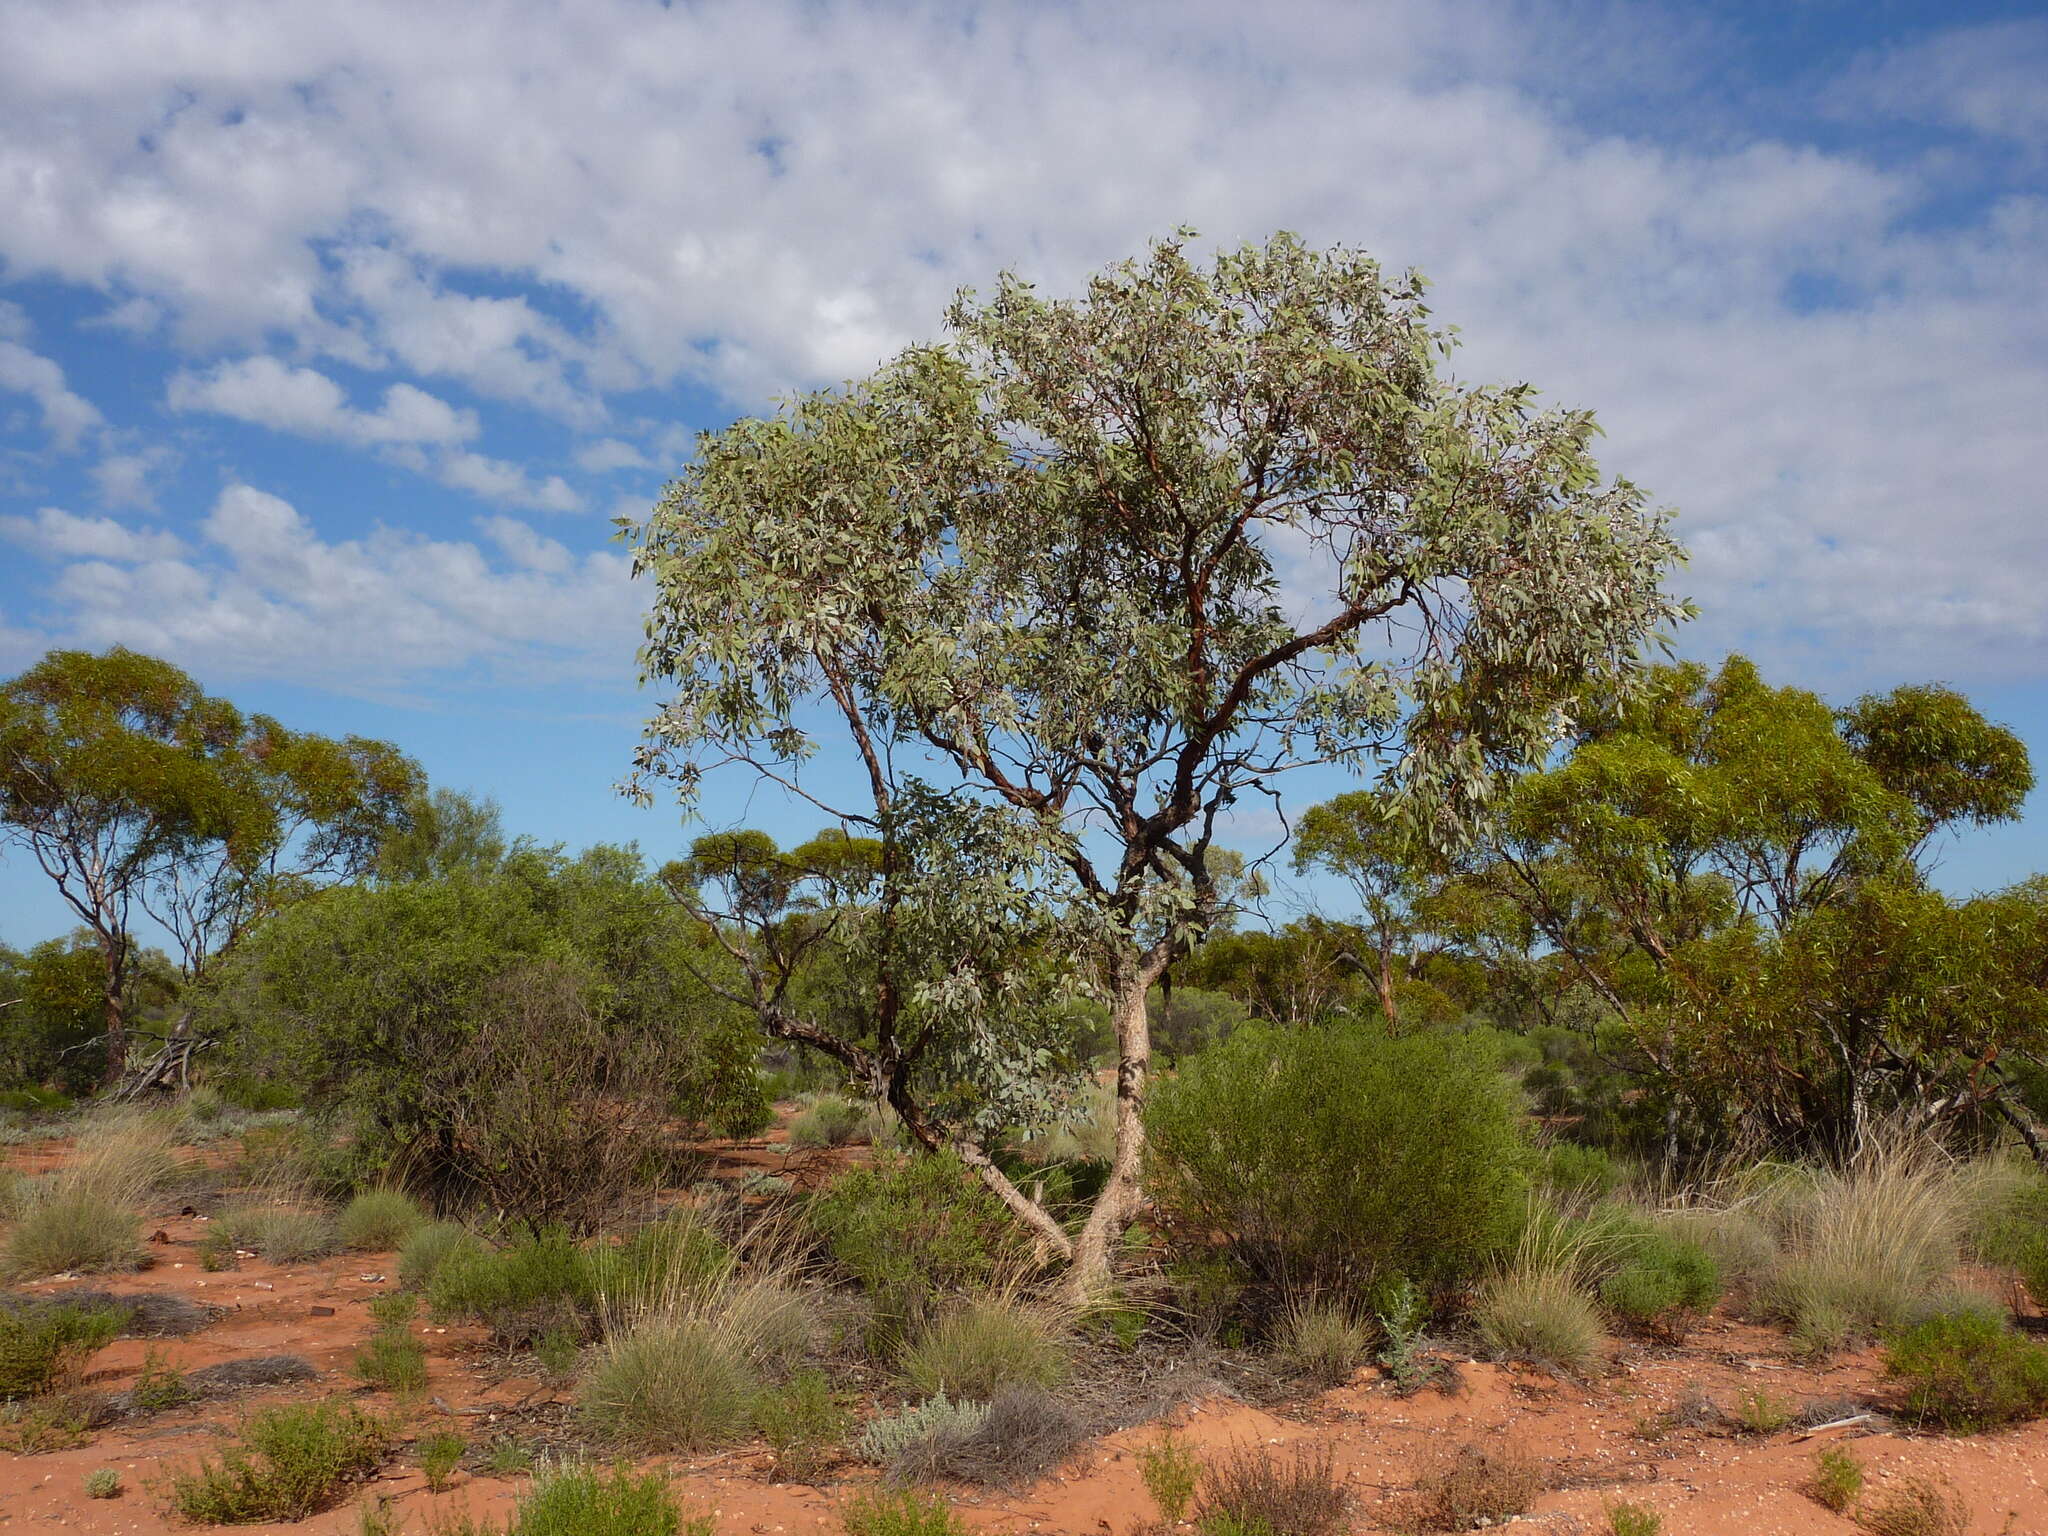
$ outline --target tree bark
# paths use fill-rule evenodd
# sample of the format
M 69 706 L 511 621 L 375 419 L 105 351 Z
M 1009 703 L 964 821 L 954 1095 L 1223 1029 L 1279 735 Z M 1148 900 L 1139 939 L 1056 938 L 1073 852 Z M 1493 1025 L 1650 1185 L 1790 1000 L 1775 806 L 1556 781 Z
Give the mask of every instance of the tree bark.
M 1133 967 L 1118 977 L 1112 1009 L 1119 1056 L 1114 1099 L 1115 1143 L 1110 1172 L 1075 1243 L 1066 1285 L 1071 1299 L 1084 1305 L 1099 1300 L 1112 1285 L 1112 1254 L 1140 1208 L 1144 1134 L 1143 1113 L 1151 1055 L 1147 993 L 1164 969 L 1165 959 L 1155 957 Z
M 109 1090 L 117 1088 L 125 1077 L 128 1045 L 125 1002 L 125 982 L 128 941 L 124 933 L 102 935 L 103 995 L 105 1012 L 104 1061 L 101 1087 Z

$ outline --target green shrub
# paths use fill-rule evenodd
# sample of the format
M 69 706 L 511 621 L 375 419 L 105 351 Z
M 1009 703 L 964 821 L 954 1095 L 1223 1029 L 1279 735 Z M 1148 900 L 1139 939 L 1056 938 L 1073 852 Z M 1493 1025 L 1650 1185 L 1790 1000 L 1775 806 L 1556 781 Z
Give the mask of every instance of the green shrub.
M 1141 1475 L 1163 1524 L 1171 1531 L 1185 1519 L 1199 1484 L 1202 1467 L 1197 1455 L 1170 1431 L 1162 1431 L 1157 1439 L 1137 1452 Z
M 1556 1142 L 1542 1149 L 1538 1166 L 1539 1180 L 1546 1188 L 1565 1198 L 1587 1200 L 1605 1200 L 1626 1180 L 1626 1170 L 1612 1155 L 1602 1149 L 1572 1142 Z
M 1005 1269 L 1025 1260 L 1024 1240 L 1006 1211 L 951 1153 L 889 1159 L 848 1173 L 811 1198 L 805 1208 L 806 1220 L 833 1257 L 863 1286 L 875 1303 L 880 1342 L 889 1342 L 927 1315 L 935 1299 L 946 1291 L 983 1289 Z
M 564 1469 L 539 1478 L 533 1491 L 521 1500 L 506 1536 L 712 1536 L 709 1519 L 684 1520 L 666 1481 L 659 1473 L 636 1475 L 623 1464 L 601 1474 L 589 1468 Z
M 1611 1536 L 1659 1536 L 1663 1528 L 1662 1517 L 1649 1506 L 1624 1501 L 1609 1505 L 1607 1512 Z
M 1195 1059 L 1154 1091 L 1147 1118 L 1154 1199 L 1166 1217 L 1197 1233 L 1226 1233 L 1233 1260 L 1252 1278 L 1287 1289 L 1359 1287 L 1383 1272 L 1405 1274 L 1429 1284 L 1466 1277 L 1509 1241 L 1524 1203 L 1528 1157 L 1513 1089 L 1485 1048 L 1454 1036 L 1422 1034 L 1395 1039 L 1355 1026 L 1286 1031 L 1249 1025 Z
M 608 1317 L 633 1317 L 675 1307 L 732 1276 L 736 1259 L 728 1245 L 694 1213 L 682 1210 L 640 1228 L 617 1248 L 594 1248 L 588 1251 L 592 1290 L 601 1297 Z
M 199 1394 L 186 1380 L 183 1374 L 168 1364 L 154 1347 L 147 1351 L 136 1381 L 127 1396 L 134 1408 L 143 1412 L 160 1412 L 195 1399 Z
M 1955 1432 L 1968 1433 L 2048 1413 L 2048 1350 L 1984 1316 L 1965 1313 L 1932 1318 L 1897 1333 L 1886 1348 L 1886 1377 L 1906 1385 L 1905 1412 L 1913 1420 Z
M 963 1435 L 977 1431 L 987 1418 L 988 1408 L 983 1404 L 950 1401 L 942 1391 L 917 1406 L 897 1414 L 876 1417 L 865 1426 L 855 1448 L 863 1460 L 879 1466 L 893 1466 L 912 1447 L 940 1434 Z
M 1282 1316 L 1274 1340 L 1276 1355 L 1292 1369 L 1320 1383 L 1333 1386 L 1348 1380 L 1370 1355 L 1374 1331 L 1345 1304 L 1326 1300 L 1293 1303 Z
M 1852 1454 L 1839 1446 L 1823 1449 L 1817 1456 L 1814 1471 L 1806 1485 L 1808 1495 L 1833 1513 L 1845 1514 L 1861 1495 L 1865 1479 L 1863 1464 Z
M 1373 1302 L 1383 1342 L 1376 1360 L 1395 1385 L 1396 1390 L 1405 1395 L 1417 1391 L 1439 1373 L 1439 1368 L 1426 1360 L 1421 1348 L 1424 1329 L 1429 1319 L 1429 1303 L 1419 1287 L 1405 1277 L 1384 1277 L 1375 1288 Z
M 809 1368 L 796 1374 L 785 1386 L 763 1393 L 754 1406 L 754 1421 L 771 1450 L 775 1477 L 787 1481 L 811 1483 L 834 1461 L 852 1425 L 849 1411 L 821 1371 Z
M 391 1440 L 385 1424 L 352 1406 L 330 1402 L 274 1408 L 253 1414 L 242 1426 L 242 1444 L 170 1477 L 170 1507 L 181 1518 L 201 1524 L 247 1524 L 301 1519 L 336 1503 L 348 1486 L 374 1472 L 385 1458 Z
M 1749 1434 L 1766 1435 L 1779 1431 L 1791 1423 L 1792 1415 L 1789 1406 L 1771 1394 L 1761 1389 L 1750 1389 L 1741 1393 L 1729 1418 L 1736 1427 Z
M 1713 1307 L 1722 1290 L 1719 1267 L 1703 1245 L 1650 1230 L 1633 1246 L 1624 1260 L 1601 1284 L 1599 1298 L 1608 1314 L 1628 1326 L 1657 1329 L 1668 1334 L 1682 1335 L 1688 1319 Z
M 339 1236 L 343 1246 L 352 1249 L 377 1252 L 399 1249 L 424 1219 L 417 1205 L 400 1190 L 380 1189 L 365 1192 L 354 1197 L 343 1211 L 339 1221 Z
M 926 1396 L 948 1391 L 955 1397 L 985 1402 L 998 1388 L 1013 1385 L 1055 1386 L 1066 1376 L 1068 1365 L 1065 1340 L 1058 1329 L 1040 1311 L 1004 1298 L 982 1296 L 954 1308 L 932 1321 L 904 1352 L 899 1365 L 907 1384 Z
M 1484 1280 L 1475 1295 L 1473 1315 L 1483 1339 L 1496 1355 L 1583 1374 L 1595 1364 L 1607 1342 L 1597 1309 L 1569 1267 L 1520 1264 Z
M 459 1224 L 448 1222 L 429 1222 L 414 1228 L 398 1248 L 398 1272 L 401 1285 L 410 1290 L 425 1291 L 443 1263 L 457 1253 L 470 1254 L 483 1252 L 486 1247 L 480 1239 Z
M 841 1521 L 848 1536 L 970 1536 L 970 1529 L 942 1499 L 913 1489 L 890 1490 L 874 1489 L 854 1496 L 841 1509 Z
M 488 1328 L 496 1342 L 512 1347 L 529 1346 L 553 1330 L 588 1331 L 598 1293 L 598 1279 L 592 1260 L 563 1227 L 553 1227 L 519 1239 L 497 1250 L 455 1242 L 434 1270 L 426 1288 L 430 1312 L 440 1321 L 476 1321 Z
M 215 1219 L 209 1231 L 210 1239 L 245 1250 L 277 1265 L 294 1265 L 330 1255 L 342 1245 L 333 1218 L 327 1211 L 289 1202 L 254 1202 L 230 1208 Z
M 31 1199 L 7 1238 L 0 1260 L 0 1274 L 9 1279 L 24 1279 L 69 1272 L 82 1273 L 136 1268 L 140 1260 L 139 1219 L 133 1210 L 89 1189 L 56 1190 L 44 1196 Z
M 868 1113 L 865 1108 L 839 1096 L 824 1094 L 793 1119 L 788 1130 L 788 1144 L 795 1149 L 819 1149 L 863 1142 L 868 1139 Z
M 89 1472 L 84 1479 L 84 1490 L 88 1498 L 103 1500 L 117 1498 L 123 1491 L 123 1483 L 118 1470 L 110 1467 L 102 1467 Z
M 648 1451 L 697 1450 L 730 1444 L 747 1434 L 760 1385 L 732 1331 L 704 1317 L 675 1321 L 653 1319 L 609 1340 L 579 1391 L 578 1409 L 587 1428 L 605 1441 Z
M 33 1303 L 16 1306 L 0 1306 L 0 1402 L 39 1396 L 75 1378 L 87 1360 L 119 1334 L 121 1314 L 105 1308 L 91 1308 L 70 1304 Z
M 1296 1445 L 1291 1456 L 1283 1460 L 1264 1444 L 1236 1447 L 1205 1467 L 1196 1507 L 1196 1521 L 1205 1533 L 1233 1532 L 1248 1536 L 1333 1536 L 1342 1523 L 1348 1500 L 1335 1473 L 1333 1451 L 1327 1446 Z
M 367 1386 L 399 1393 L 411 1393 L 423 1390 L 427 1382 L 426 1354 L 423 1344 L 402 1326 L 381 1328 L 354 1357 L 353 1370 Z
M 467 1444 L 462 1436 L 452 1431 L 441 1431 L 423 1436 L 415 1446 L 416 1458 L 430 1490 L 437 1492 L 444 1491 L 467 1449 Z

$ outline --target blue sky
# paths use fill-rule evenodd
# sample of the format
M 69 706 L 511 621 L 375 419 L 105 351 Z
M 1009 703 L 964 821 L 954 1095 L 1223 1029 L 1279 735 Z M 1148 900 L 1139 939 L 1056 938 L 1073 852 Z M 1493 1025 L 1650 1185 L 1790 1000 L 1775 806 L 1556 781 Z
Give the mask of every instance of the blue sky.
M 2048 405 L 2048 20 L 2037 5 L 1384 3 L 1043 5 L 175 3 L 0 0 L 0 673 L 57 644 L 129 644 L 179 661 L 211 688 L 303 727 L 392 738 L 442 782 L 497 796 L 512 828 L 575 844 L 629 836 L 664 855 L 685 836 L 670 813 L 636 811 L 612 796 L 649 703 L 632 685 L 640 604 L 609 520 L 643 511 L 700 430 L 762 408 L 779 392 L 849 378 L 934 328 L 950 292 L 1012 265 L 1056 289 L 1184 222 L 1225 243 L 1291 228 L 1431 273 L 1438 316 L 1464 329 L 1463 376 L 1524 379 L 1603 418 L 1603 461 L 1675 507 L 1694 559 L 1679 583 L 1704 609 L 1680 645 L 1708 659 L 1735 647 L 1833 698 L 1928 678 L 1962 686 L 2048 758 L 2048 530 L 2039 468 Z M 1947 850 L 1943 882 L 1966 891 L 2048 869 L 2048 808 Z M 0 940 L 27 943 L 67 926 L 39 874 L 0 861 Z M 733 786 L 711 812 L 803 832 L 811 819 Z

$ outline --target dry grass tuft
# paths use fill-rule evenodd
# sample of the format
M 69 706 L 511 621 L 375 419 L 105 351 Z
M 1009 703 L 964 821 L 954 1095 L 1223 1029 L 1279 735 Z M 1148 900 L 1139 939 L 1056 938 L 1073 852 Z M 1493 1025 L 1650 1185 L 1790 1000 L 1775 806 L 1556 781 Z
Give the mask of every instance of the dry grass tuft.
M 1443 1531 L 1463 1531 L 1498 1523 L 1526 1512 L 1547 1481 L 1541 1463 L 1511 1443 L 1488 1447 L 1470 1441 L 1424 1464 L 1415 1482 L 1419 1516 L 1426 1528 Z

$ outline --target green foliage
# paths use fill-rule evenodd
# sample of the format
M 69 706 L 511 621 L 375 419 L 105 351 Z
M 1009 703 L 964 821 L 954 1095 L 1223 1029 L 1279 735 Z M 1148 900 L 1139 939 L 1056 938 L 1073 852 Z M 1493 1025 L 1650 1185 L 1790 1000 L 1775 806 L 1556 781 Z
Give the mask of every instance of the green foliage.
M 1573 1142 L 1561 1141 L 1553 1143 L 1542 1150 L 1539 1168 L 1540 1183 L 1561 1197 L 1598 1201 L 1608 1198 L 1626 1180 L 1626 1171 L 1607 1151 Z
M 353 1364 L 354 1372 L 367 1386 L 400 1394 L 417 1393 L 425 1388 L 427 1381 L 426 1353 L 422 1343 L 402 1324 L 381 1327 L 356 1355 Z
M 1844 1514 L 1859 1498 L 1864 1488 L 1865 1472 L 1863 1465 L 1850 1451 L 1841 1447 L 1828 1447 L 1818 1453 L 1806 1490 L 1810 1497 L 1833 1513 Z
M 685 1521 L 665 1478 L 656 1472 L 638 1476 L 623 1463 L 601 1473 L 589 1467 L 563 1467 L 539 1478 L 532 1491 L 522 1498 L 503 1536 L 712 1536 L 712 1523 L 707 1517 Z M 469 1534 L 458 1528 L 446 1536 L 493 1536 L 492 1526 L 473 1527 Z
M 780 1481 L 812 1482 L 834 1462 L 851 1428 L 852 1416 L 821 1370 L 813 1368 L 800 1371 L 785 1385 L 763 1392 L 754 1405 L 754 1421 L 773 1456 L 774 1474 Z
M 427 1282 L 426 1293 L 430 1313 L 442 1321 L 473 1321 L 483 1324 L 502 1345 L 527 1347 L 556 1327 L 585 1332 L 599 1292 L 597 1267 L 590 1256 L 565 1229 L 556 1227 L 519 1237 L 496 1250 L 477 1243 L 453 1242 Z
M 152 1347 L 147 1351 L 135 1383 L 129 1393 L 129 1400 L 135 1409 L 142 1412 L 162 1411 L 192 1400 L 199 1395 L 180 1372 L 163 1359 L 159 1351 Z
M 1648 1505 L 1619 1501 L 1608 1506 L 1607 1513 L 1611 1536 L 1659 1536 L 1663 1529 L 1663 1517 Z
M 1353 1027 L 1288 1032 L 1248 1026 L 1159 1086 L 1148 1111 L 1153 1192 L 1160 1209 L 1196 1233 L 1226 1233 L 1232 1257 L 1247 1275 L 1284 1288 L 1366 1284 L 1378 1273 L 1403 1274 L 1432 1283 L 1466 1277 L 1509 1239 L 1523 1202 L 1525 1151 L 1512 1094 L 1488 1053 L 1453 1037 L 1420 1036 L 1392 1039 Z
M 75 1377 L 88 1359 L 117 1335 L 121 1325 L 121 1314 L 103 1307 L 87 1308 L 57 1301 L 0 1305 L 0 1402 L 41 1395 Z
M 984 1288 L 1006 1267 L 1021 1260 L 1023 1244 L 999 1203 L 950 1153 L 883 1160 L 848 1172 L 812 1197 L 805 1207 L 805 1220 L 833 1257 L 861 1284 L 876 1304 L 879 1328 L 887 1339 L 924 1317 L 943 1293 Z
M 139 1220 L 135 1212 L 91 1190 L 59 1190 L 30 1204 L 8 1234 L 0 1261 L 0 1273 L 9 1278 L 28 1278 L 68 1272 L 81 1273 L 135 1268 L 140 1258 Z
M 1913 1420 L 1958 1433 L 1970 1433 L 2048 1414 L 2048 1350 L 1983 1315 L 1965 1313 L 1932 1318 L 1900 1331 L 1888 1341 L 1885 1353 L 1887 1378 L 1905 1385 L 1905 1412 Z
M 1407 1394 L 1420 1389 L 1436 1372 L 1422 1357 L 1420 1345 L 1429 1316 L 1429 1303 L 1422 1290 L 1404 1276 L 1384 1277 L 1374 1289 L 1375 1313 L 1384 1342 L 1377 1359 L 1400 1393 Z
M 358 1194 L 345 1208 L 339 1218 L 338 1231 L 341 1243 L 348 1248 L 369 1251 L 399 1250 L 424 1220 L 417 1205 L 402 1192 L 394 1189 L 379 1189 Z
M 253 1253 L 270 1262 L 281 1265 L 294 1265 L 333 1254 L 342 1244 L 332 1215 L 327 1211 L 288 1202 L 258 1201 L 235 1206 L 218 1215 L 208 1228 L 210 1239 Z
M 1525 1360 L 1572 1373 L 1586 1373 L 1596 1364 L 1607 1341 L 1596 1306 L 1571 1267 L 1520 1264 L 1484 1279 L 1475 1296 L 1472 1315 L 1487 1346 L 1502 1357 Z
M 915 1489 L 875 1489 L 855 1495 L 843 1505 L 839 1514 L 847 1536 L 970 1536 L 970 1528 L 941 1498 Z
M 89 929 L 44 942 L 22 954 L 0 945 L 0 1083 L 45 1085 L 64 1095 L 81 1096 L 94 1090 L 104 1073 L 104 1060 L 90 1045 L 105 1030 L 106 1016 L 104 959 Z M 125 1005 L 130 1011 L 162 996 L 162 979 L 139 963 Z M 39 1108 L 33 1097 L 22 1108 Z
M 398 1254 L 398 1271 L 401 1284 L 410 1290 L 426 1290 L 443 1264 L 456 1254 L 472 1254 L 483 1250 L 483 1243 L 459 1224 L 450 1222 L 429 1222 L 415 1228 L 401 1243 Z
M 88 1473 L 84 1481 L 84 1490 L 88 1498 L 103 1500 L 117 1498 L 123 1491 L 123 1482 L 117 1469 L 102 1466 Z
M 1768 1435 L 1785 1428 L 1792 1420 L 1791 1407 L 1763 1389 L 1748 1389 L 1739 1394 L 1734 1409 L 1729 1416 L 1731 1422 L 1741 1431 L 1755 1435 Z
M 893 1466 L 910 1448 L 940 1435 L 966 1435 L 979 1429 L 987 1417 L 986 1404 L 951 1401 L 942 1390 L 922 1403 L 893 1415 L 878 1416 L 866 1424 L 857 1443 L 858 1454 L 866 1461 L 883 1466 Z
M 678 1321 L 651 1320 L 609 1340 L 578 1391 L 578 1411 L 587 1430 L 606 1441 L 646 1451 L 701 1450 L 733 1443 L 749 1431 L 760 1384 L 734 1332 L 701 1317 Z
M 1320 1384 L 1333 1386 L 1345 1382 L 1370 1356 L 1374 1330 L 1347 1305 L 1337 1301 L 1313 1299 L 1292 1303 L 1282 1315 L 1274 1338 L 1275 1354 L 1292 1369 Z
M 803 1110 L 789 1125 L 788 1144 L 797 1149 L 814 1149 L 847 1145 L 867 1139 L 868 1113 L 863 1107 L 837 1095 L 823 1095 Z
M 1599 1301 L 1610 1316 L 1637 1328 L 1655 1328 L 1674 1336 L 1682 1336 L 1687 1319 L 1711 1308 L 1723 1292 L 1719 1267 L 1704 1247 L 1694 1242 L 1650 1230 L 1634 1245 L 1625 1260 L 1600 1284 Z
M 349 1485 L 373 1473 L 389 1453 L 390 1431 L 382 1422 L 349 1405 L 329 1402 L 273 1408 L 252 1414 L 241 1427 L 242 1444 L 172 1475 L 168 1487 L 170 1506 L 179 1517 L 200 1524 L 247 1524 L 300 1519 L 335 1504 Z
M 1157 1438 L 1138 1450 L 1137 1457 L 1143 1481 L 1163 1524 L 1169 1529 L 1175 1528 L 1186 1518 L 1199 1484 L 1202 1467 L 1199 1456 L 1170 1431 L 1162 1431 Z
M 1066 1377 L 1068 1366 L 1066 1341 L 1053 1320 L 1028 1305 L 1000 1295 L 970 1299 L 940 1314 L 919 1333 L 901 1355 L 900 1368 L 905 1381 L 923 1396 L 950 1393 L 955 1397 L 986 1402 L 1001 1387 L 1013 1385 L 1055 1386 Z
M 430 1490 L 439 1493 L 446 1488 L 468 1447 L 463 1437 L 452 1431 L 440 1431 L 423 1436 L 415 1445 L 415 1455 Z

